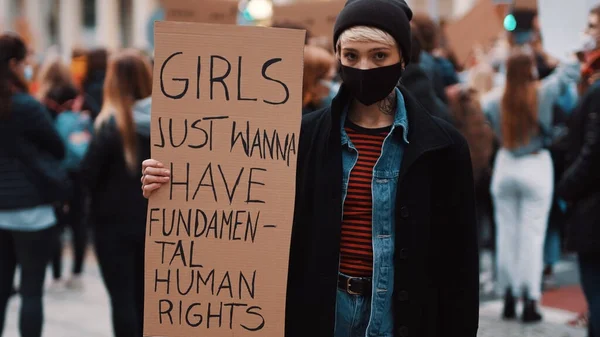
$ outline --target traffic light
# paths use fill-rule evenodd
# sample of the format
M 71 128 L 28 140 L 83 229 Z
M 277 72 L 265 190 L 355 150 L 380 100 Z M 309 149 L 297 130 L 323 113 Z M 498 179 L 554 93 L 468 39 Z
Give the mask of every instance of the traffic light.
M 509 32 L 522 32 L 531 31 L 533 28 L 533 20 L 537 14 L 535 10 L 525 9 L 519 9 L 513 9 L 510 13 L 505 16 L 504 21 L 504 29 Z
M 514 31 L 517 27 L 517 22 L 515 17 L 512 13 L 507 15 L 506 16 L 504 19 L 504 26 L 505 30 L 510 32 Z

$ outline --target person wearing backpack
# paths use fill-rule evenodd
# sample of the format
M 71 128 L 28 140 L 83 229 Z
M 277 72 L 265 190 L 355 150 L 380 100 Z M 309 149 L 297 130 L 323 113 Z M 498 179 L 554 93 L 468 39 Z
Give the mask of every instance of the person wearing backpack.
M 22 39 L 12 34 L 6 33 L 0 35 L 0 172 L 0 184 L 0 336 L 2 336 L 8 299 L 13 289 L 14 275 L 18 264 L 20 272 L 20 287 L 21 305 L 19 327 L 21 337 L 41 337 L 44 314 L 42 302 L 44 281 L 46 268 L 54 243 L 51 239 L 57 221 L 52 203 L 63 197 L 56 192 L 65 191 L 60 182 L 64 177 L 60 175 L 59 161 L 64 157 L 64 148 L 61 140 L 53 125 L 48 111 L 36 100 L 28 94 L 28 82 L 31 78 L 31 67 L 28 63 L 28 51 Z
M 136 51 L 122 51 L 112 56 L 109 62 L 104 93 L 104 101 L 102 110 L 96 119 L 94 136 L 81 166 L 81 172 L 84 183 L 91 196 L 90 218 L 94 231 L 94 244 L 104 283 L 107 289 L 111 302 L 114 337 L 142 336 L 143 326 L 144 280 L 144 250 L 147 202 L 139 192 L 139 177 L 137 173 L 141 171 L 143 159 L 150 156 L 150 118 L 152 79 L 151 65 L 148 59 Z
M 51 286 L 51 290 L 74 289 L 80 289 L 84 286 L 81 277 L 87 244 L 87 227 L 84 220 L 84 210 L 86 198 L 83 192 L 79 171 L 79 165 L 84 156 L 90 141 L 93 128 L 92 116 L 97 114 L 98 109 L 91 99 L 78 91 L 73 81 L 68 68 L 58 55 L 52 55 L 47 57 L 40 70 L 38 79 L 40 86 L 38 93 L 38 98 L 48 109 L 53 117 L 55 126 L 66 147 L 66 156 L 62 164 L 67 171 L 73 187 L 70 199 L 66 201 L 57 208 L 61 230 L 57 231 L 56 246 L 52 261 L 54 283 Z M 62 282 L 62 253 L 63 249 L 62 234 L 66 226 L 71 230 L 74 255 L 74 260 L 71 277 L 66 282 Z

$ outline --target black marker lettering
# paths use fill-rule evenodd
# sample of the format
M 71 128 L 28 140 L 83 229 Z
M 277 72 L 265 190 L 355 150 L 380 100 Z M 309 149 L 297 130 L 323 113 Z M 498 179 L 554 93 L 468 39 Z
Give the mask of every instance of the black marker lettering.
M 252 315 L 257 316 L 260 318 L 261 322 L 259 325 L 254 328 L 250 328 L 242 324 L 240 325 L 246 330 L 254 332 L 254 331 L 258 331 L 264 328 L 265 324 L 265 320 L 264 318 L 260 313 L 261 309 L 263 308 L 257 306 L 254 306 L 247 308 L 246 313 Z
M 228 88 L 224 80 L 224 79 L 228 77 L 231 71 L 231 65 L 229 61 L 225 58 L 217 55 L 212 55 L 211 58 L 210 82 L 210 99 L 212 100 L 214 99 L 213 92 L 213 87 L 215 82 L 218 82 L 222 84 L 224 89 L 225 97 L 226 100 L 229 101 L 229 93 Z M 214 74 L 215 59 L 219 59 L 225 61 L 227 64 L 227 70 L 224 75 L 219 77 L 215 77 Z
M 155 293 L 158 292 L 158 284 L 161 283 L 166 283 L 166 294 L 169 295 L 170 293 L 170 283 L 171 271 L 169 268 L 167 271 L 167 277 L 168 278 L 164 279 L 159 278 L 159 270 L 157 269 L 155 269 L 155 280 L 154 291 Z
M 242 56 L 238 56 L 238 71 L 237 84 L 238 88 L 237 95 L 237 100 L 240 101 L 257 101 L 257 98 L 246 98 L 242 97 L 241 87 L 242 85 Z
M 171 95 L 169 94 L 165 91 L 163 75 L 166 66 L 169 61 L 176 56 L 179 55 L 183 54 L 183 52 L 176 52 L 172 54 L 163 62 L 163 63 L 161 67 L 160 74 L 160 82 L 161 92 L 167 97 L 173 99 L 180 99 L 185 96 L 186 93 L 188 89 L 189 84 L 189 80 L 185 78 L 174 78 L 171 80 L 176 81 L 185 82 L 185 85 L 183 91 L 179 94 L 175 95 Z
M 187 236 L 190 236 L 191 234 L 190 230 L 191 226 L 191 217 L 192 211 L 190 208 L 188 211 L 187 217 L 187 221 L 182 210 L 178 210 L 178 217 L 176 235 L 179 236 L 180 234 L 180 229 L 183 224 L 183 229 Z
M 232 329 L 233 329 L 234 314 L 234 312 L 235 307 L 247 307 L 247 304 L 237 303 L 226 303 L 222 305 L 225 307 L 230 307 L 230 323 L 229 328 Z
M 187 263 L 185 257 L 182 240 L 178 240 L 177 244 L 170 261 L 169 264 L 170 267 L 172 265 L 174 260 L 176 257 L 180 257 L 182 264 L 187 267 Z
M 197 59 L 197 73 L 196 97 L 198 99 L 200 99 L 200 87 L 201 69 L 201 56 L 198 56 Z
M 208 306 L 207 325 L 208 330 L 210 328 L 210 324 L 211 318 L 218 318 L 218 322 L 219 322 L 218 326 L 221 327 L 222 325 L 222 305 L 219 305 L 219 314 L 211 314 L 211 303 L 209 303 Z
M 194 121 L 191 126 L 192 129 L 195 129 L 200 131 L 205 134 L 204 135 L 205 138 L 204 142 L 198 145 L 189 145 L 187 146 L 194 149 L 198 149 L 204 147 L 207 143 L 209 141 L 209 136 L 207 132 L 203 129 L 197 126 L 200 122 L 201 124 L 202 119 L 200 119 L 195 121 Z M 211 129 L 212 127 L 212 120 L 211 122 Z M 211 139 L 212 137 L 212 136 L 210 137 Z
M 165 249 L 166 245 L 175 245 L 175 243 L 174 242 L 160 241 L 155 241 L 155 243 L 160 244 L 161 244 L 161 264 L 164 264 L 165 253 Z
M 187 290 L 182 291 L 180 286 L 181 282 L 180 271 L 178 268 L 176 272 L 177 285 L 177 289 L 179 294 L 182 295 L 187 295 L 190 291 L 193 285 L 194 278 L 194 274 L 193 269 L 190 273 L 190 282 L 188 287 Z
M 189 183 L 190 167 L 190 163 L 186 163 L 186 180 L 182 182 L 178 182 L 174 180 L 174 173 L 173 164 L 171 161 L 170 168 L 170 200 L 173 200 L 173 186 L 178 185 L 184 185 L 185 187 L 185 196 L 186 202 L 189 201 Z
M 231 140 L 231 147 L 230 151 L 232 151 L 236 144 L 239 138 L 241 140 L 242 146 L 244 151 L 247 156 L 249 156 L 249 133 L 250 125 L 248 120 L 246 123 L 246 137 L 244 137 L 244 135 L 243 131 L 239 131 L 236 135 L 236 130 L 237 122 L 233 121 L 232 125 Z
M 164 148 L 165 146 L 165 139 L 162 126 L 162 117 L 159 117 L 158 119 L 159 131 L 160 139 L 160 143 L 158 144 L 154 144 L 154 146 L 160 148 Z
M 161 299 L 160 301 L 159 299 L 159 323 L 163 325 L 163 315 L 167 315 L 171 324 L 173 324 L 173 320 L 171 314 L 171 312 L 173 308 L 173 303 L 169 300 L 165 299 Z M 163 304 L 167 304 L 168 305 L 167 309 L 163 309 Z
M 152 226 L 153 222 L 158 222 L 161 220 L 153 217 L 155 211 L 160 211 L 160 209 L 158 208 L 152 208 L 150 211 L 150 217 L 149 232 L 148 236 L 152 237 Z M 164 213 L 164 208 L 163 211 Z M 164 220 L 164 217 L 163 218 Z
M 250 298 L 254 299 L 255 290 L 256 270 L 254 270 L 252 274 L 252 278 L 251 283 L 249 283 L 245 275 L 240 271 L 239 278 L 239 297 L 240 301 L 243 298 L 242 293 L 243 284 L 245 285 L 245 289 L 246 289 L 250 297 Z
M 183 138 L 179 144 L 175 144 L 174 137 L 173 139 L 174 134 L 173 125 L 173 119 L 169 119 L 169 133 L 170 143 L 172 147 L 177 148 L 183 145 L 187 137 L 188 122 L 187 119 L 184 119 L 184 125 L 183 130 L 184 128 L 184 133 Z
M 204 211 L 197 209 L 196 212 L 195 228 L 194 233 L 194 237 L 198 238 L 204 234 L 206 230 L 207 224 L 207 217 Z M 202 226 L 199 222 L 200 216 L 200 214 L 203 220 L 202 223 Z M 202 228 L 200 232 L 198 232 L 199 228 Z
M 267 100 L 263 100 L 265 103 L 273 105 L 278 105 L 285 104 L 289 99 L 289 90 L 286 84 L 278 80 L 272 78 L 268 76 L 266 72 L 269 67 L 270 66 L 274 64 L 282 61 L 282 59 L 280 58 L 274 58 L 265 62 L 262 68 L 262 74 L 263 78 L 267 79 L 267 80 L 275 82 L 281 85 L 285 91 L 285 97 L 282 101 L 278 102 L 269 101 Z
M 232 189 L 230 191 L 229 185 L 225 176 L 222 169 L 221 165 L 219 163 L 218 168 L 224 183 L 229 201 L 230 206 L 231 204 L 235 194 L 235 192 L 240 182 L 244 169 L 243 167 L 241 168 L 236 180 L 234 184 Z
M 200 187 L 210 187 L 212 188 L 213 196 L 216 203 L 218 200 L 216 190 L 214 183 L 214 181 L 212 169 L 212 163 L 209 163 L 206 168 L 198 184 L 194 194 L 191 200 L 195 200 L 196 196 L 199 191 Z M 204 179 L 208 176 L 210 180 L 210 184 L 207 184 L 203 183 Z
M 264 203 L 266 202 L 262 200 L 252 199 L 251 196 L 251 191 L 252 185 L 258 185 L 262 186 L 266 185 L 262 182 L 256 181 L 253 180 L 253 173 L 256 169 L 256 171 L 261 171 L 265 172 L 268 170 L 261 168 L 251 168 L 250 170 L 249 177 L 247 195 L 246 203 Z
M 194 314 L 192 315 L 195 319 L 196 317 L 196 322 L 192 323 L 190 320 L 190 313 L 194 308 L 198 306 L 198 307 L 201 306 L 201 303 L 193 303 L 193 304 L 189 306 L 186 312 L 186 322 L 189 326 L 193 327 L 197 327 L 201 325 L 203 321 L 203 318 L 201 314 Z
M 232 298 L 233 298 L 233 292 L 230 278 L 228 270 L 224 275 L 222 280 L 217 291 L 216 297 L 217 295 L 218 297 L 223 289 L 229 290 L 229 297 Z
M 190 254 L 190 268 L 201 268 L 204 266 L 200 264 L 194 264 L 193 259 L 194 261 L 194 245 L 195 243 L 192 239 L 191 243 Z

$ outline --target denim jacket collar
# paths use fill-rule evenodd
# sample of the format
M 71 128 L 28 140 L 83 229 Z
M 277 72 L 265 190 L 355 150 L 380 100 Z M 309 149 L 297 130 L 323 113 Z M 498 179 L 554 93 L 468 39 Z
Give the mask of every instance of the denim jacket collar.
M 405 144 L 409 144 L 408 137 L 408 121 L 406 108 L 404 98 L 401 92 L 398 88 L 395 88 L 396 96 L 396 111 L 395 115 L 394 122 L 390 131 L 390 134 L 394 134 L 394 130 L 398 127 L 403 129 L 399 131 L 402 135 L 402 139 Z M 344 108 L 341 115 L 340 122 L 341 142 L 343 146 L 349 143 L 349 138 L 345 130 L 345 125 L 349 106 L 349 102 Z

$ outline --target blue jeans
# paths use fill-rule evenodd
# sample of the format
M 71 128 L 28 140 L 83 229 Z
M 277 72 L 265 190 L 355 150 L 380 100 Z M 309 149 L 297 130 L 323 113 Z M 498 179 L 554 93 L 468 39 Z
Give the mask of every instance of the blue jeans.
M 589 337 L 600 337 L 600 254 L 579 254 L 579 259 L 581 282 L 582 286 L 590 312 L 589 325 Z
M 561 241 L 560 232 L 559 228 L 553 227 L 549 227 L 547 231 L 546 236 L 544 248 L 544 264 L 547 266 L 553 266 L 560 261 L 561 253 Z
M 352 295 L 342 290 L 338 289 L 337 292 L 337 299 L 336 304 L 337 308 L 336 312 L 336 321 L 334 337 L 365 337 L 369 321 L 370 316 L 371 296 Z

